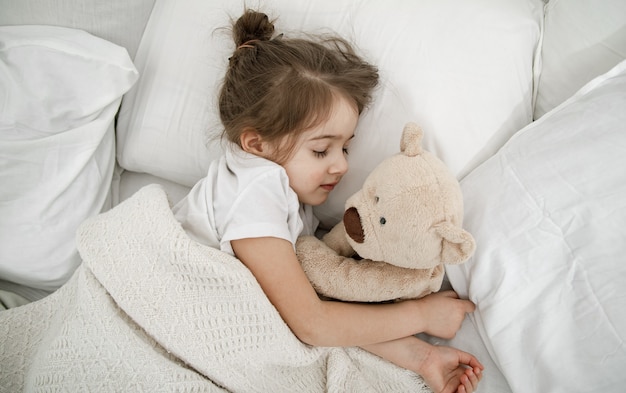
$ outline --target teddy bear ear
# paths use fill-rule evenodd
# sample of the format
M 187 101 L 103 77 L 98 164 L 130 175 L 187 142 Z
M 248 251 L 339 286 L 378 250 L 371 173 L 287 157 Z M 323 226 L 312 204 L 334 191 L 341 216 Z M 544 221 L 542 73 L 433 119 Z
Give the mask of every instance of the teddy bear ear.
M 422 149 L 421 142 L 422 144 L 423 133 L 421 129 L 417 124 L 410 122 L 405 125 L 402 135 L 401 139 L 400 148 L 401 152 L 410 157 L 416 156 L 422 153 Z
M 441 262 L 445 264 L 459 264 L 464 262 L 472 256 L 475 250 L 475 243 L 474 239 L 470 233 L 457 226 L 445 221 L 434 226 L 435 230 L 442 238 Z

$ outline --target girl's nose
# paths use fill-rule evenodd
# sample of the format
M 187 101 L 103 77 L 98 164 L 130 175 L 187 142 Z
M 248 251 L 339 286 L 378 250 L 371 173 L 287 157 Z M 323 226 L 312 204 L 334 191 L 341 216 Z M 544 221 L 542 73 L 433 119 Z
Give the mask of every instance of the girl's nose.
M 346 156 L 342 154 L 336 158 L 329 169 L 330 174 L 340 174 L 342 175 L 346 173 L 348 169 L 348 162 Z

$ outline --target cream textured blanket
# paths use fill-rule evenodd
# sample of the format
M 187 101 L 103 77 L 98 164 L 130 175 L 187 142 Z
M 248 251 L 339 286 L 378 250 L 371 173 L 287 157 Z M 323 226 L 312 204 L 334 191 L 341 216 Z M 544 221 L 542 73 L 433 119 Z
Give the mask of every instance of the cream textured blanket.
M 302 344 L 290 331 L 248 270 L 233 257 L 190 240 L 172 215 L 166 194 L 158 185 L 144 187 L 131 198 L 110 211 L 87 221 L 79 230 L 77 241 L 83 262 L 70 281 L 55 293 L 38 302 L 0 313 L 0 391 L 113 391 L 308 392 L 430 392 L 420 377 L 357 348 L 315 348 Z

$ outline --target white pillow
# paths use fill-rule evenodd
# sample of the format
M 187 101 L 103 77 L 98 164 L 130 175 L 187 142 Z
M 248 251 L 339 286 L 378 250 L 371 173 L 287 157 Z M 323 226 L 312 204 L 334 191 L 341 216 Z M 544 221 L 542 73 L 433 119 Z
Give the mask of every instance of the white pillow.
M 537 119 L 567 99 L 585 84 L 595 77 L 604 73 L 626 58 L 626 0 L 604 0 L 600 1 L 578 0 L 550 0 L 546 6 L 545 15 L 545 31 L 541 56 L 542 68 L 538 85 L 535 118 Z
M 80 29 L 124 47 L 128 50 L 130 57 L 134 57 L 144 29 L 154 4 L 155 0 L 104 0 L 0 0 L 0 25 L 52 25 Z
M 465 228 L 474 235 L 477 245 L 476 255 L 465 264 L 445 267 L 453 288 L 477 304 L 472 320 L 491 354 L 514 392 L 620 392 L 626 384 L 626 262 L 626 60 L 606 74 L 592 81 L 570 99 L 518 133 L 495 155 L 466 177 L 461 183 L 465 201 Z
M 477 154 L 488 141 L 496 149 L 514 133 L 532 120 L 533 59 L 541 32 L 543 5 L 542 0 L 483 0 L 469 1 L 437 0 L 376 2 L 370 1 L 320 0 L 312 6 L 309 0 L 266 0 L 260 9 L 276 19 L 277 30 L 291 37 L 301 31 L 316 33 L 334 31 L 355 42 L 366 58 L 380 67 L 381 83 L 374 105 L 361 121 L 349 158 L 352 169 L 324 206 L 315 209 L 321 219 L 331 225 L 341 217 L 345 200 L 360 187 L 367 174 L 383 159 L 399 151 L 400 134 L 406 121 L 417 121 L 426 130 L 425 146 L 438 155 L 460 176 L 477 164 Z M 219 28 L 229 27 L 229 18 L 237 18 L 243 11 L 242 2 L 193 0 L 164 0 L 156 3 L 135 60 L 142 76 L 133 90 L 125 97 L 120 113 L 118 129 L 118 160 L 123 168 L 138 172 L 144 172 L 189 186 L 205 175 L 209 162 L 219 154 L 219 146 L 215 142 L 206 148 L 210 130 L 214 134 L 221 130 L 215 100 L 228 58 L 235 47 L 228 32 Z
M 138 75 L 125 49 L 80 30 L 48 26 L 1 26 L 0 32 L 0 160 L 0 279 L 36 288 L 48 290 L 56 289 L 68 279 L 80 261 L 74 242 L 75 230 L 84 219 L 101 211 L 108 196 L 115 159 L 113 121 L 122 96 L 136 80 Z

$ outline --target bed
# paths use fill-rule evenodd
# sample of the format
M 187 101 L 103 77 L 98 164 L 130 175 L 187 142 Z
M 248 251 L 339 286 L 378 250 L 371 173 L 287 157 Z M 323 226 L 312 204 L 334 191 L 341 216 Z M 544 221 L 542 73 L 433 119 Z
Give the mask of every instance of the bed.
M 375 392 L 430 391 L 420 377 L 356 348 L 311 348 L 295 339 L 248 271 L 237 260 L 192 242 L 172 219 L 170 207 L 187 193 L 222 149 L 212 135 L 220 129 L 213 98 L 233 47 L 224 27 L 243 10 L 243 2 L 190 0 L 88 1 L 0 0 L 0 304 L 9 310 L 0 311 L 0 391 L 256 391 Z M 473 0 L 376 1 L 372 0 L 264 0 L 255 5 L 277 18 L 277 28 L 285 34 L 338 32 L 356 43 L 361 53 L 380 68 L 381 86 L 359 124 L 349 159 L 351 172 L 316 213 L 327 228 L 341 219 L 343 204 L 382 159 L 397 152 L 403 125 L 412 120 L 424 128 L 424 147 L 441 158 L 460 179 L 465 205 L 464 227 L 476 237 L 477 251 L 467 263 L 446 268 L 446 284 L 478 305 L 452 341 L 422 336 L 435 344 L 451 345 L 475 354 L 487 368 L 478 392 L 620 392 L 626 384 L 626 229 L 626 2 L 622 0 Z

